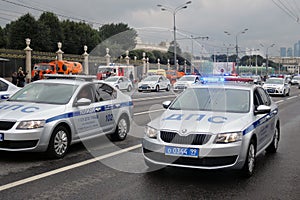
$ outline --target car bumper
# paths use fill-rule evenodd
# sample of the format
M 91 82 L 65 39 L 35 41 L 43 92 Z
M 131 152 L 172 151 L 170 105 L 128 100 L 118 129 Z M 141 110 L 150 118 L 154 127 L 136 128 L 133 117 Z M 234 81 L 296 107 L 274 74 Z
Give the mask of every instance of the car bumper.
M 267 88 L 264 90 L 266 90 L 268 94 L 281 95 L 285 94 L 284 93 L 284 90 L 280 89 L 272 88 Z
M 212 169 L 233 168 L 239 169 L 243 166 L 245 158 L 240 155 L 242 151 L 242 141 L 238 142 L 229 144 L 214 144 L 211 142 L 204 145 L 182 145 L 166 143 L 162 143 L 156 139 L 145 137 L 142 142 L 144 159 L 151 163 L 158 165 L 170 166 L 190 168 L 207 169 Z M 195 148 L 199 149 L 199 156 L 197 157 L 175 156 L 165 155 L 165 148 L 166 146 Z
M 49 136 L 48 138 L 46 134 L 44 134 L 44 128 L 40 128 L 31 130 L 5 131 L 1 131 L 2 136 L 3 140 L 1 141 L 0 142 L 0 150 L 3 151 L 21 151 L 38 152 L 42 152 L 47 150 L 47 148 L 49 141 Z

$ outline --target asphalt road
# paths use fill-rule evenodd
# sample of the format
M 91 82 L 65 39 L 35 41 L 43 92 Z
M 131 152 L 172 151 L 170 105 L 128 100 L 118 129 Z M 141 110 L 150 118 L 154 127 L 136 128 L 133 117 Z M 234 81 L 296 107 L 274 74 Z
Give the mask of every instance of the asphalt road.
M 134 115 L 133 124 L 128 138 L 124 141 L 116 143 L 110 143 L 105 136 L 95 140 L 72 146 L 70 151 L 65 158 L 58 160 L 48 160 L 43 154 L 31 153 L 22 153 L 0 152 L 0 199 L 296 199 L 300 199 L 300 139 L 299 135 L 300 125 L 300 91 L 293 85 L 290 97 L 272 97 L 279 106 L 279 115 L 281 119 L 281 138 L 278 151 L 275 155 L 263 154 L 258 157 L 256 172 L 250 179 L 242 178 L 237 171 L 227 170 L 200 170 L 176 168 L 169 167 L 159 171 L 146 173 L 147 169 L 142 159 L 140 142 L 143 134 L 145 124 L 162 113 L 161 102 L 175 98 L 173 92 L 145 93 L 131 93 L 134 99 Z

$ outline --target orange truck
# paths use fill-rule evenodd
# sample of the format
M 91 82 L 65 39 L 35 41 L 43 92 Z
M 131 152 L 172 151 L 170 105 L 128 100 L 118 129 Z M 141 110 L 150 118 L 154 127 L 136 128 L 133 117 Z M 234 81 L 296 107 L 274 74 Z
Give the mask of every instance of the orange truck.
M 182 72 L 175 70 L 167 70 L 166 72 L 166 76 L 170 81 L 172 85 L 176 82 L 176 80 L 180 78 L 186 74 L 183 72 Z
M 32 72 L 32 77 L 34 77 L 36 70 L 39 74 L 39 78 L 42 79 L 44 74 L 79 74 L 83 72 L 83 68 L 81 63 L 77 62 L 63 61 L 65 60 L 59 61 L 55 60 L 48 63 L 38 63 L 34 65 Z

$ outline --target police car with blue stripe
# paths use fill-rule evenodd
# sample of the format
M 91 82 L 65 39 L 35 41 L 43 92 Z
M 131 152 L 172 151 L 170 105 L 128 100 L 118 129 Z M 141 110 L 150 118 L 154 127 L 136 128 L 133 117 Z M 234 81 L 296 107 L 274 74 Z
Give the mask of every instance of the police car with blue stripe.
M 258 155 L 265 151 L 272 153 L 277 151 L 280 134 L 280 124 L 277 105 L 273 102 L 266 91 L 261 86 L 247 83 L 236 83 L 232 84 L 228 83 L 207 83 L 192 86 L 186 90 L 173 101 L 164 102 L 163 105 L 166 110 L 160 117 L 151 121 L 145 128 L 145 135 L 142 142 L 144 159 L 150 169 L 157 169 L 163 166 L 169 166 L 204 169 L 218 169 L 225 168 L 240 169 L 246 176 L 251 176 L 254 172 L 257 154 Z M 238 82 L 242 81 L 242 78 L 238 78 Z
M 0 103 L 0 150 L 11 151 L 22 151 L 47 152 L 50 157 L 59 158 L 63 157 L 66 153 L 70 145 L 74 143 L 106 134 L 113 140 L 124 140 L 130 128 L 130 123 L 132 116 L 132 112 L 133 104 L 130 96 L 124 94 L 117 89 L 101 81 L 93 80 L 94 76 L 66 75 L 48 75 L 48 79 L 41 80 L 30 83 L 10 97 L 8 100 Z
M 8 99 L 10 95 L 11 95 L 21 89 L 10 82 L 3 78 L 0 78 L 0 101 L 3 101 Z

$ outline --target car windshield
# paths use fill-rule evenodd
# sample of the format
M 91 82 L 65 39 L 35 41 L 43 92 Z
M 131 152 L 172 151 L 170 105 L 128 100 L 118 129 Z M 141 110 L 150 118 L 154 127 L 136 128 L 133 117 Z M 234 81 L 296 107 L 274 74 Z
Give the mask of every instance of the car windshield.
M 184 76 L 180 78 L 179 81 L 194 81 L 195 79 L 195 77 Z
M 149 76 L 145 78 L 144 81 L 157 81 L 159 77 L 157 76 Z
M 207 111 L 226 112 L 245 113 L 249 112 L 250 108 L 250 91 L 246 90 L 236 89 L 212 88 L 190 88 L 185 91 L 182 95 L 180 95 L 170 107 L 171 110 L 190 110 Z
M 104 80 L 107 82 L 116 82 L 118 79 L 118 77 L 110 77 Z
M 12 101 L 29 102 L 36 103 L 57 104 L 67 104 L 71 98 L 74 92 L 78 86 L 76 85 L 65 84 L 47 83 L 31 83 L 10 97 L 8 101 Z
M 300 76 L 296 76 L 292 78 L 295 80 L 300 80 Z
M 269 78 L 271 79 L 267 79 L 265 83 L 268 84 L 283 84 L 284 80 L 282 79 L 275 79 Z

